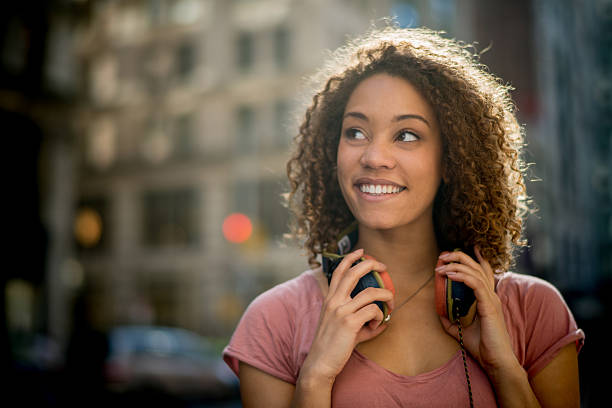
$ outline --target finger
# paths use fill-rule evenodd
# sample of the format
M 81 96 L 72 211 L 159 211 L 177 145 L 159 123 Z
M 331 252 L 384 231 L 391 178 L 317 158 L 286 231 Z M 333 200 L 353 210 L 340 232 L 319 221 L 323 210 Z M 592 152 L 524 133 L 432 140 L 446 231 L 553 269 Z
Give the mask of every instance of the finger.
M 385 265 L 372 259 L 366 259 L 348 270 L 343 276 L 337 287 L 336 292 L 344 295 L 349 296 L 355 287 L 358 280 L 369 272 L 374 270 L 382 272 L 386 269 Z
M 329 287 L 328 293 L 334 294 L 342 277 L 352 264 L 358 260 L 363 255 L 364 249 L 360 248 L 348 254 L 344 257 L 340 263 L 333 272 Z
M 449 272 L 454 273 L 461 272 L 475 277 L 482 281 L 482 282 L 487 283 L 488 281 L 487 276 L 486 278 L 485 273 L 481 268 L 475 269 L 466 265 L 458 263 L 450 263 L 439 266 L 435 268 L 435 272 L 446 276 Z
M 353 313 L 367 305 L 372 303 L 376 301 L 388 302 L 392 310 L 393 308 L 393 293 L 388 289 L 369 287 L 359 293 L 348 303 L 343 306 L 343 309 L 350 313 Z
M 383 332 L 388 326 L 388 324 L 384 322 L 379 322 L 375 320 L 371 320 L 365 325 L 362 328 L 358 334 L 356 340 L 357 344 L 371 339 L 377 336 Z
M 474 245 L 474 251 L 479 262 L 483 269 L 486 273 L 490 287 L 494 288 L 495 284 L 494 273 L 490 264 L 482 255 L 480 248 L 478 245 Z
M 495 300 L 496 294 L 488 288 L 487 284 L 471 275 L 466 274 L 462 272 L 451 272 L 446 274 L 448 278 L 454 281 L 462 282 L 472 289 L 477 300 L 478 314 L 482 317 L 492 314 L 496 312 Z M 499 303 L 499 299 L 497 299 L 497 303 Z
M 354 313 L 347 313 L 342 315 L 338 322 L 339 326 L 343 327 L 348 330 L 357 334 L 362 327 L 371 320 L 374 320 L 378 322 L 377 327 L 383 320 L 383 314 L 376 304 L 368 304 Z
M 442 274 L 446 274 L 447 278 L 453 281 L 463 283 L 472 290 L 476 299 L 478 308 L 477 311 L 480 312 L 483 304 L 489 304 L 491 297 L 491 292 L 488 287 L 487 284 L 480 279 L 462 272 L 456 272 L 452 271 L 450 272 L 442 272 Z M 488 315 L 489 307 L 485 306 L 486 312 L 484 312 Z
M 438 273 L 445 275 L 450 279 L 454 281 L 458 281 L 464 283 L 474 291 L 478 300 L 479 300 L 476 291 L 480 291 L 487 288 L 486 284 L 483 280 L 476 276 L 472 274 L 457 270 L 446 270 Z
M 487 259 L 483 257 L 479 247 L 480 246 L 476 245 L 474 247 L 474 251 L 479 262 L 482 267 L 489 272 L 493 273 L 493 271 L 490 264 Z
M 373 324 L 377 327 L 383 323 L 384 317 L 382 312 L 379 307 L 375 304 L 371 303 L 363 307 L 354 313 L 350 315 L 355 325 L 360 328 L 370 321 L 376 321 Z
M 465 265 L 472 266 L 473 268 L 477 268 L 481 265 L 468 255 L 461 251 L 454 251 L 452 252 L 444 252 L 440 254 L 439 259 L 447 263 L 452 262 L 456 262 L 461 263 Z

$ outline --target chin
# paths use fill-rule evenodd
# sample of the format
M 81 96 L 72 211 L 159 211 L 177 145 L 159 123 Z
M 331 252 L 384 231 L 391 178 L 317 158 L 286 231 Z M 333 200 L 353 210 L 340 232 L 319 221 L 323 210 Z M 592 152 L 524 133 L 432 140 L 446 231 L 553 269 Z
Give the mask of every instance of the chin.
M 427 210 L 419 211 L 414 209 L 404 209 L 404 211 L 397 209 L 384 211 L 381 209 L 378 211 L 369 211 L 353 212 L 353 214 L 358 214 L 356 218 L 359 224 L 367 229 L 385 231 L 401 228 L 411 227 L 410 226 L 418 228 L 423 223 L 428 223 L 432 222 L 432 207 Z
M 368 217 L 357 217 L 359 224 L 366 228 L 374 230 L 389 230 L 400 227 L 404 226 L 406 223 L 390 217 L 382 216 L 370 216 Z

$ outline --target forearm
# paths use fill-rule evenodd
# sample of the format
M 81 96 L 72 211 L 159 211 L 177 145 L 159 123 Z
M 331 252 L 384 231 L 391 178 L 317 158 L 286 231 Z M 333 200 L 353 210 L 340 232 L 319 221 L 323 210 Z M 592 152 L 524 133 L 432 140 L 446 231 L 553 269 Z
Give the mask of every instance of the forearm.
M 303 367 L 298 378 L 295 391 L 292 402 L 292 408 L 311 407 L 324 408 L 331 407 L 331 394 L 334 382 L 333 379 L 326 378 L 304 367 Z
M 489 378 L 495 390 L 498 403 L 499 406 L 505 408 L 542 408 L 533 391 L 527 375 L 522 366 L 517 361 L 507 368 L 498 370 L 495 372 L 489 372 Z

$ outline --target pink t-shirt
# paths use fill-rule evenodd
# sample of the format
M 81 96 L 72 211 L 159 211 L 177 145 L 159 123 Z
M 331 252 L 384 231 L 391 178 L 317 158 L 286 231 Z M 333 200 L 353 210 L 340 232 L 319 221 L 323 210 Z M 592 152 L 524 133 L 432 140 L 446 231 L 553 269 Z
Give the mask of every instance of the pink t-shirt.
M 299 276 L 275 287 L 257 297 L 246 310 L 223 354 L 224 360 L 238 376 L 240 360 L 284 381 L 295 384 L 314 337 L 323 301 L 321 290 L 312 272 L 305 272 Z M 502 302 L 505 319 L 515 354 L 531 378 L 549 363 L 564 346 L 574 342 L 579 352 L 584 339 L 584 333 L 580 330 L 560 293 L 550 284 L 538 278 L 514 273 L 506 273 L 497 277 L 496 291 Z M 460 350 L 442 366 L 432 371 L 414 376 L 404 376 L 391 372 L 354 350 L 344 369 L 336 379 L 332 393 L 332 406 L 337 407 L 430 407 L 434 406 L 455 407 L 469 406 L 463 363 Z M 468 355 L 468 366 L 475 406 L 487 407 L 496 405 L 494 392 L 486 375 L 477 362 Z

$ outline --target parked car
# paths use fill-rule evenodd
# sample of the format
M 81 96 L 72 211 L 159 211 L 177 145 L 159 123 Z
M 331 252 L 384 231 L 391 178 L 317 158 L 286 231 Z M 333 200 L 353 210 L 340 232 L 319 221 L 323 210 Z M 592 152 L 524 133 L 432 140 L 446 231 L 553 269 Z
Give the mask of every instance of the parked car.
M 105 377 L 108 390 L 119 399 L 123 397 L 134 403 L 143 399 L 160 401 L 160 397 L 176 401 L 208 401 L 239 398 L 239 385 L 236 377 L 222 360 L 220 353 L 215 349 L 209 340 L 193 332 L 180 328 L 152 326 L 128 326 L 115 327 L 108 332 L 109 351 L 105 366 Z

